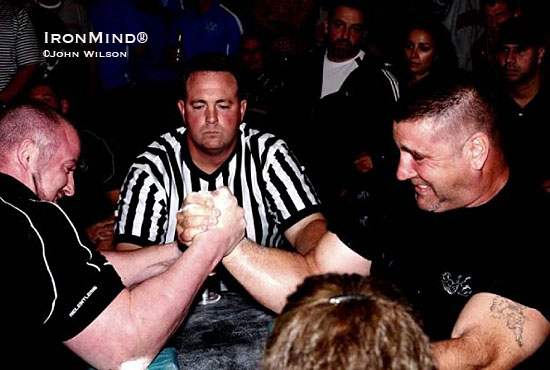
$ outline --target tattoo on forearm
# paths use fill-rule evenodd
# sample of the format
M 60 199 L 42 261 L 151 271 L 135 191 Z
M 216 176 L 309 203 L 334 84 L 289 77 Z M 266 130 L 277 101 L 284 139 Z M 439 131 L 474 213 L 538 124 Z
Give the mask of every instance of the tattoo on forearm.
M 506 322 L 506 326 L 513 332 L 518 346 L 523 346 L 523 330 L 526 319 L 524 314 L 525 306 L 524 306 L 502 297 L 496 296 L 493 300 L 493 302 L 490 308 L 493 317 L 504 320 Z

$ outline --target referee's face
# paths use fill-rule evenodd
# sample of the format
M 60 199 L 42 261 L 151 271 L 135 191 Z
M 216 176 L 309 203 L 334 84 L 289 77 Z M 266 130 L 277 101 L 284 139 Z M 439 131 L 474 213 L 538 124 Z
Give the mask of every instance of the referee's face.
M 191 155 L 229 155 L 234 149 L 237 139 L 238 129 L 246 108 L 246 101 L 238 98 L 237 82 L 232 74 L 228 72 L 214 72 L 206 71 L 193 73 L 187 81 L 186 90 L 186 100 L 178 102 L 187 130 L 187 141 Z

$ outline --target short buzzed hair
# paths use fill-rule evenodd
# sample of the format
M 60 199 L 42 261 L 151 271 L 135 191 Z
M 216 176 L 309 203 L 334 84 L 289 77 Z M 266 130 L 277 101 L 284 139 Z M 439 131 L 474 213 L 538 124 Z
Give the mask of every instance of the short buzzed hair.
M 400 101 L 394 117 L 397 124 L 401 122 L 417 122 L 430 123 L 434 129 L 433 134 L 437 139 L 445 139 L 452 143 L 458 143 L 476 132 L 481 132 L 487 135 L 493 144 L 499 143 L 499 137 L 495 123 L 495 109 L 485 92 L 469 80 L 460 79 L 441 82 L 437 82 L 417 91 Z
M 44 104 L 32 102 L 17 105 L 7 109 L 0 117 L 0 158 L 3 158 L 7 153 L 24 140 L 29 139 L 33 140 L 38 146 L 40 150 L 40 160 L 42 163 L 50 159 L 58 145 L 58 131 L 61 125 L 65 124 L 69 124 L 61 115 L 51 108 Z
M 293 294 L 289 295 L 287 304 L 275 322 L 272 334 L 267 341 L 262 370 L 304 370 L 323 369 L 332 370 L 351 369 L 396 370 L 400 369 L 423 370 L 434 369 L 433 358 L 428 339 L 413 316 L 410 307 L 391 286 L 369 277 L 365 277 L 355 274 L 326 274 L 306 278 Z
M 237 86 L 237 95 L 241 101 L 244 97 L 240 88 L 241 80 L 240 71 L 235 59 L 226 55 L 219 53 L 209 52 L 207 53 L 202 53 L 195 56 L 186 62 L 182 76 L 181 83 L 180 96 L 184 101 L 187 97 L 187 83 L 192 74 L 203 72 L 226 72 L 231 74 L 235 78 Z

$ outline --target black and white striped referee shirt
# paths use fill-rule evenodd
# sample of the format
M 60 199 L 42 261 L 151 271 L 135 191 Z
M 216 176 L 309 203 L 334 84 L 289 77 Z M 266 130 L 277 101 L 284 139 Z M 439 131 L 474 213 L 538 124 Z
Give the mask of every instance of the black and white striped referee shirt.
M 242 123 L 240 127 L 239 140 L 233 154 L 212 174 L 203 173 L 192 161 L 187 147 L 184 127 L 163 135 L 156 141 L 149 145 L 145 152 L 139 155 L 131 167 L 122 187 L 117 212 L 117 221 L 115 227 L 116 243 L 126 242 L 144 246 L 174 241 L 176 232 L 176 214 L 188 193 L 203 190 L 214 190 L 226 185 L 237 198 L 240 206 L 244 207 L 247 224 L 246 236 L 262 246 L 280 247 L 284 241 L 284 232 L 291 226 L 306 216 L 319 211 L 319 201 L 312 185 L 297 160 L 284 141 L 271 134 L 263 133 L 249 127 Z

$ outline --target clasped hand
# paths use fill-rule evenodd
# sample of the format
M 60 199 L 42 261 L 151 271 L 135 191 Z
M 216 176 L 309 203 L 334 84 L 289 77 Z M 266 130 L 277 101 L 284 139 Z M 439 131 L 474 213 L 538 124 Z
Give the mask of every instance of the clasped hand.
M 178 240 L 183 243 L 191 246 L 202 238 L 206 238 L 210 241 L 219 241 L 225 248 L 224 255 L 229 254 L 233 249 L 244 237 L 246 222 L 244 216 L 244 211 L 238 204 L 237 200 L 231 193 L 227 187 L 224 187 L 212 192 L 197 192 L 191 193 L 185 198 L 182 209 L 177 215 L 177 230 Z

